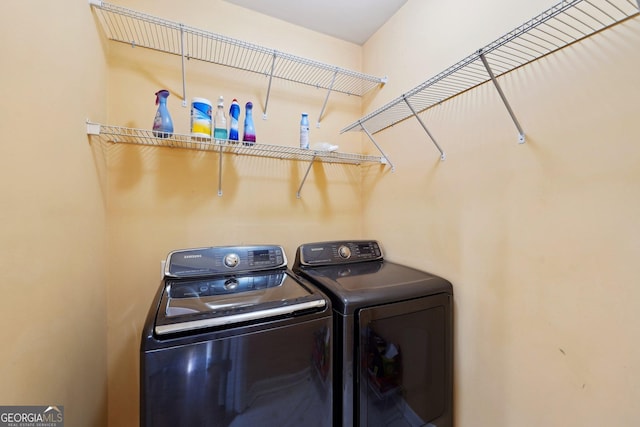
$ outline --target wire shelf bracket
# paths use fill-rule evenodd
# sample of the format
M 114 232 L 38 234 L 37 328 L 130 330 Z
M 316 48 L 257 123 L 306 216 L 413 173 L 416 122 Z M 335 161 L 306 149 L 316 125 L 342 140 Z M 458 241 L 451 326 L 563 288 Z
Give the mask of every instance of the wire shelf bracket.
M 368 131 L 362 123 L 360 123 L 361 128 L 365 133 L 374 145 L 382 155 L 382 159 L 384 159 L 385 160 L 381 163 L 389 164 L 392 173 L 395 172 L 395 167 L 377 143 L 370 132 Z
M 153 16 L 98 0 L 88 0 L 106 37 L 110 40 L 127 44 L 133 47 L 141 47 L 182 57 L 183 89 L 183 105 L 186 105 L 185 59 L 195 59 L 205 62 L 260 74 L 269 78 L 263 119 L 267 117 L 267 107 L 273 78 L 349 95 L 362 96 L 375 88 L 379 88 L 387 82 L 387 78 L 373 76 L 289 54 L 279 51 Z M 324 114 L 324 106 L 320 116 Z
M 301 192 L 306 180 L 315 160 L 316 160 L 317 154 L 314 154 L 310 161 L 302 180 L 297 191 L 296 196 L 299 200 L 301 197 Z
M 222 187 L 222 167 L 223 149 L 222 145 L 220 145 L 219 150 L 219 158 L 218 179 L 218 190 L 217 194 L 220 198 L 223 194 Z
M 267 120 L 267 113 L 269 100 L 271 91 L 272 83 L 277 56 L 276 52 L 274 51 L 270 70 L 269 74 L 269 78 L 267 90 L 263 115 L 263 120 Z
M 490 81 L 494 84 L 518 131 L 520 144 L 525 142 L 525 134 L 512 109 L 498 81 L 501 76 L 572 44 L 576 43 L 626 20 L 636 18 L 640 13 L 640 0 L 563 0 L 500 38 L 480 49 L 426 81 L 342 129 L 340 133 L 365 130 L 370 136 L 395 125 L 409 118 L 414 117 L 420 120 L 419 115 L 431 108 Z
M 446 155 L 437 142 L 422 120 L 418 115 L 416 111 L 410 103 L 406 96 L 403 96 L 402 98 L 412 113 L 424 130 L 432 141 L 435 146 L 440 153 L 440 158 L 443 162 L 446 158 Z
M 506 97 L 493 72 L 485 56 L 481 50 L 478 53 L 478 54 L 484 65 L 488 74 L 494 85 L 509 114 L 515 125 L 519 133 L 518 142 L 523 144 L 525 141 L 525 134 Z
M 182 101 L 182 106 L 187 107 L 186 80 L 185 60 L 184 39 L 184 27 L 181 23 L 180 28 L 180 35 L 181 45 L 180 49 L 181 59 L 182 83 L 183 96 Z
M 326 108 L 327 103 L 330 95 L 332 91 L 338 73 L 338 69 L 337 68 L 334 74 L 330 85 L 329 86 L 324 102 L 317 120 L 316 127 L 317 128 L 319 128 L 322 117 Z

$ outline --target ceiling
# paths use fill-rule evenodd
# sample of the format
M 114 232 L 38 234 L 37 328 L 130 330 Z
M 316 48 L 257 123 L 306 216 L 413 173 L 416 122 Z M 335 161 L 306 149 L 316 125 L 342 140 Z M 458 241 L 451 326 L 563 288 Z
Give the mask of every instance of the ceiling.
M 407 0 L 268 0 L 226 0 L 226 1 L 290 23 L 360 45 L 364 44 Z

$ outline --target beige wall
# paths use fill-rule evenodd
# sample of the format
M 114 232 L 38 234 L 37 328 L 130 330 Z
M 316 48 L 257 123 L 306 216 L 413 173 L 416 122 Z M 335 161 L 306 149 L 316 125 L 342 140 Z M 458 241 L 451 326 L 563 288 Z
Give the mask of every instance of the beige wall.
M 234 156 L 223 159 L 223 197 L 217 196 L 218 160 L 217 154 L 87 141 L 84 119 L 148 129 L 155 113 L 154 92 L 163 87 L 171 91 L 169 106 L 178 132 L 188 131 L 188 109 L 181 107 L 180 59 L 104 41 L 85 1 L 77 0 L 64 6 L 39 1 L 2 3 L 0 15 L 3 53 L 1 129 L 4 133 L 0 173 L 3 215 L 0 224 L 3 312 L 0 404 L 63 404 L 70 426 L 137 426 L 140 329 L 153 294 L 159 285 L 160 261 L 172 249 L 195 246 L 248 243 L 279 243 L 292 259 L 296 246 L 305 241 L 367 237 L 380 239 L 389 258 L 443 275 L 454 283 L 456 295 L 456 417 L 458 426 L 637 425 L 640 392 L 634 381 L 638 374 L 640 331 L 636 320 L 640 291 L 636 288 L 640 206 L 635 189 L 640 180 L 637 115 L 640 21 L 636 18 L 500 79 L 527 134 L 527 144 L 518 146 L 516 132 L 493 87 L 485 85 L 422 115 L 449 157 L 443 162 L 416 122 L 408 121 L 376 136 L 396 167 L 396 173 L 377 166 L 314 165 L 299 200 L 295 195 L 306 168 L 303 163 Z M 130 1 L 119 4 L 241 39 L 349 68 L 390 77 L 386 87 L 364 99 L 333 94 L 320 130 L 312 126 L 312 142 L 330 141 L 349 153 L 372 147 L 359 133 L 337 134 L 343 126 L 423 81 L 553 4 L 545 0 L 508 2 L 495 0 L 458 2 L 411 0 L 362 48 L 248 12 L 221 1 Z M 306 110 L 314 122 L 326 93 L 286 82 L 273 82 L 267 122 L 260 119 L 266 92 L 266 78 L 191 61 L 187 62 L 187 95 L 256 103 L 256 125 L 259 142 L 297 146 L 299 113 Z
M 38 0 L 25 2 L 12 1 L 0 3 L 0 50 L 2 58 L 0 124 L 2 135 L 0 162 L 0 278 L 0 343 L 0 405 L 63 405 L 68 426 L 105 426 L 107 409 L 106 276 L 104 188 L 103 171 L 95 166 L 101 154 L 94 152 L 86 138 L 85 121 L 87 117 L 105 118 L 106 66 L 98 35 L 86 1 L 77 0 L 65 3 Z
M 364 182 L 365 233 L 381 239 L 389 258 L 438 273 L 455 283 L 455 411 L 458 426 L 565 426 L 598 425 L 633 426 L 640 422 L 638 377 L 640 354 L 640 297 L 638 260 L 640 256 L 640 151 L 637 118 L 639 91 L 637 72 L 640 65 L 640 19 L 636 18 L 499 79 L 527 135 L 527 144 L 518 145 L 516 130 L 492 85 L 481 87 L 421 115 L 447 155 L 445 162 L 414 119 L 375 135 L 397 168 L 394 174 L 368 174 Z M 364 107 L 368 112 L 424 81 L 555 3 L 550 1 L 471 1 L 459 2 L 410 0 L 391 21 L 364 46 L 364 72 L 389 74 L 389 84 Z

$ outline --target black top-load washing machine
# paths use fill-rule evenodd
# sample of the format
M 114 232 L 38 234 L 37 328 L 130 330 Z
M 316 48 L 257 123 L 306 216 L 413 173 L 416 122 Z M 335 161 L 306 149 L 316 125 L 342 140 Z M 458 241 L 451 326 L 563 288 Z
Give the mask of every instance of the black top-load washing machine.
M 165 273 L 147 316 L 141 343 L 140 409 L 142 426 L 193 427 L 254 426 L 331 426 L 332 398 L 332 317 L 330 301 L 311 284 L 295 277 L 287 268 L 287 260 L 282 246 L 255 246 L 215 247 L 175 251 L 169 254 L 165 266 Z
M 357 426 L 415 426 L 452 427 L 453 362 L 452 315 L 452 285 L 447 280 L 425 272 L 385 260 L 378 241 L 337 241 L 304 244 L 298 248 L 293 268 L 295 273 L 309 280 L 331 298 L 334 314 L 334 425 L 346 427 Z

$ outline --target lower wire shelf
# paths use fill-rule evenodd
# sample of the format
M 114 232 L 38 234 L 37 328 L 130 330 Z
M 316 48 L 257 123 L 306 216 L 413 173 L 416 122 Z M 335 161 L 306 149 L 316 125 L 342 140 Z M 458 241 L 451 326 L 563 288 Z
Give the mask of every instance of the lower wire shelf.
M 95 123 L 87 121 L 87 134 L 111 143 L 128 144 L 174 148 L 202 151 L 211 151 L 220 153 L 220 166 L 222 165 L 222 158 L 224 154 L 231 154 L 310 162 L 296 196 L 300 199 L 300 193 L 309 172 L 314 162 L 335 163 L 353 165 L 359 165 L 367 163 L 380 164 L 388 164 L 387 159 L 383 157 L 333 151 L 322 151 L 267 144 L 259 144 L 247 145 L 241 141 L 218 140 L 177 133 L 164 134 L 156 131 Z M 222 168 L 220 167 L 218 195 L 222 196 L 221 179 Z

